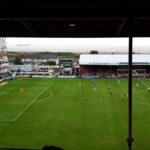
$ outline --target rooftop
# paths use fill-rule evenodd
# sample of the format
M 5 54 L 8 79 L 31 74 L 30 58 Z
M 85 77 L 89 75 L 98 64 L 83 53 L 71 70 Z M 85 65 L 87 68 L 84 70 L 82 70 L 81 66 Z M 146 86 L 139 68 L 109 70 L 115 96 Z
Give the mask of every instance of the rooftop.
M 146 36 L 150 36 L 150 16 L 149 18 L 150 10 L 150 1 L 146 0 L 123 0 L 125 1 L 117 0 L 102 0 L 98 1 L 94 0 L 88 0 L 86 1 L 80 0 L 33 0 L 0 0 L 0 36 L 9 37 L 90 37 L 125 37 L 130 35 L 135 36 L 141 37 Z
M 112 65 L 127 64 L 128 62 L 128 54 L 112 54 L 114 55 L 110 54 L 90 54 L 92 55 L 87 54 L 84 54 L 80 55 L 80 57 L 79 64 L 82 65 Z M 150 66 L 150 54 L 146 55 L 148 54 L 133 54 L 133 64 L 149 64 Z

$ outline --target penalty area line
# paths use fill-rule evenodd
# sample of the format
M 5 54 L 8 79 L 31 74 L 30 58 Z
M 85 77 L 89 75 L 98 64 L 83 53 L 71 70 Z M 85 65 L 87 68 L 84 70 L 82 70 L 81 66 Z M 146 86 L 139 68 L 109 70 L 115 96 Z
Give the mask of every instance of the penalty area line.
M 53 96 L 53 94 L 51 90 L 50 92 L 47 92 L 51 95 L 48 97 L 44 98 L 41 100 L 34 102 L 36 103 L 40 103 L 52 98 Z
M 0 122 L 13 122 L 13 120 L 0 120 Z
M 48 87 L 49 89 L 52 85 L 54 81 L 50 84 L 49 84 L 47 88 L 45 89 L 31 101 L 19 114 L 12 120 L 9 121 L 16 121 L 28 108 L 41 96 L 47 89 L 48 91 Z
M 150 103 L 145 103 L 140 101 L 134 100 L 133 101 L 133 102 L 138 103 L 144 105 L 150 106 Z
M 144 86 L 148 88 L 149 86 L 142 81 L 143 80 L 138 79 L 138 81 L 142 83 Z

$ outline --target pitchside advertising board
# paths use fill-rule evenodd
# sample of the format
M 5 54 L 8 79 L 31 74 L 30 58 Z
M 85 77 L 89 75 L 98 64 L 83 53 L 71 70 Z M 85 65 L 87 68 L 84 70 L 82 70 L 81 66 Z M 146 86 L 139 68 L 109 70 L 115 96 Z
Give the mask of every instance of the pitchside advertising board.
M 0 83 L 4 81 L 4 79 L 0 79 Z
M 97 78 L 117 78 L 119 77 L 111 76 L 106 76 L 102 77 L 96 76 L 79 76 L 76 78 L 94 78 L 92 79 Z
M 52 76 L 43 76 L 37 75 L 33 75 L 32 78 L 56 78 Z M 76 76 L 57 76 L 57 78 L 76 78 Z

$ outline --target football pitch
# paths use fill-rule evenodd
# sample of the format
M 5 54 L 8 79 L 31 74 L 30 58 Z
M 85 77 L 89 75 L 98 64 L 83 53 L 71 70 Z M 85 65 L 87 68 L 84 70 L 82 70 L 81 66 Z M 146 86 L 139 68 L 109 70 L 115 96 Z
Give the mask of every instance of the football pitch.
M 128 89 L 128 83 L 127 79 L 120 79 L 120 83 L 117 85 L 117 79 L 44 79 L 22 78 L 18 78 L 8 81 L 3 85 L 0 86 L 0 148 L 21 148 L 40 149 L 45 145 L 54 145 L 62 148 L 65 150 L 127 150 L 127 145 L 126 138 L 127 140 L 128 114 L 128 97 L 127 93 Z M 133 79 L 133 135 L 134 137 L 133 150 L 150 150 L 150 93 L 148 93 L 147 89 L 150 85 L 150 79 L 140 79 L 139 87 L 136 87 L 137 79 Z M 110 95 L 108 88 L 112 89 L 112 95 Z

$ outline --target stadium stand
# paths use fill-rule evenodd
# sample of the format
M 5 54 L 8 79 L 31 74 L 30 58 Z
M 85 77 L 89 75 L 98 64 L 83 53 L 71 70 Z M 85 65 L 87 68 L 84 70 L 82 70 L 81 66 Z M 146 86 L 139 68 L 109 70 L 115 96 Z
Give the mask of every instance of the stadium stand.
M 80 66 L 80 76 L 86 76 L 105 77 L 119 77 L 121 78 L 128 77 L 128 55 L 126 54 L 95 54 L 89 55 L 91 54 L 83 54 L 79 56 L 81 57 L 80 58 L 79 62 Z M 150 55 L 146 54 L 134 54 L 133 57 L 133 73 L 134 77 L 149 77 L 150 75 Z
M 42 65 L 10 65 L 10 69 L 11 71 L 16 73 L 18 75 L 16 76 L 23 77 L 43 77 L 41 76 L 45 77 L 54 76 L 55 74 L 59 74 L 60 70 L 60 67 L 58 66 Z M 54 73 L 49 73 L 52 72 Z

